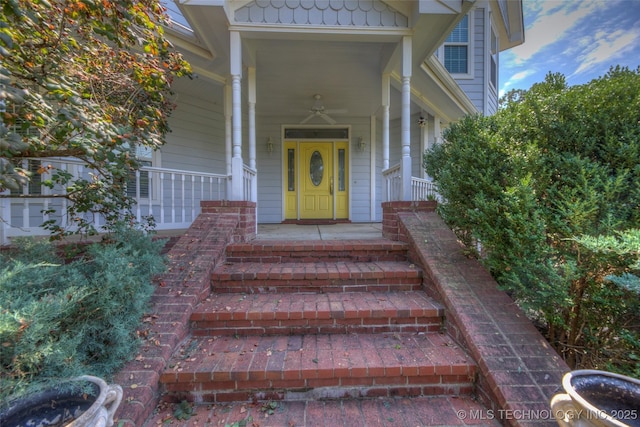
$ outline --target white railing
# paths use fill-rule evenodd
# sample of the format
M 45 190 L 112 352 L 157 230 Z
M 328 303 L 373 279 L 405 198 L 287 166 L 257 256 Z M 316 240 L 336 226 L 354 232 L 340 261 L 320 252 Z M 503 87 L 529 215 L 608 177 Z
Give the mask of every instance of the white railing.
M 384 183 L 385 181 L 385 201 L 393 201 L 402 200 L 402 183 L 401 168 L 399 163 L 387 169 L 382 172 Z
M 383 171 L 382 173 L 385 184 L 385 201 L 397 201 L 402 200 L 402 177 L 400 163 Z M 423 178 L 411 177 L 411 201 L 417 201 L 436 200 L 440 201 L 440 197 L 437 191 L 435 184 L 431 181 Z
M 226 190 L 227 175 L 150 167 L 143 167 L 135 173 L 135 192 L 129 193 L 137 202 L 134 212 L 138 221 L 142 220 L 147 217 L 153 217 L 157 230 L 188 228 L 200 213 L 200 201 L 207 200 L 222 200 L 227 199 Z
M 164 230 L 188 228 L 200 212 L 200 200 L 227 200 L 227 175 L 150 167 L 143 167 L 131 176 L 128 182 L 128 194 L 137 201 L 133 211 L 138 221 L 152 216 L 157 230 Z M 21 190 L 22 198 L 0 198 L 0 244 L 7 244 L 12 237 L 46 235 L 50 233 L 41 227 L 45 221 L 54 220 L 62 227 L 66 227 L 69 222 L 64 213 L 69 202 L 62 188 L 50 189 L 33 181 Z M 31 159 L 32 168 L 42 165 L 40 172 L 46 169 L 44 173 L 38 175 L 42 181 L 49 179 L 52 170 L 59 169 L 67 171 L 75 178 L 90 178 L 90 169 L 78 161 L 65 159 L 51 160 Z M 99 215 L 89 218 L 98 230 L 104 225 L 104 221 Z M 255 170 L 253 174 L 245 179 L 255 181 Z M 42 213 L 49 210 L 55 210 L 55 214 Z
M 245 164 L 243 167 L 243 194 L 244 200 L 249 201 L 257 202 L 257 173 L 256 169 L 251 168 Z
M 436 200 L 440 203 L 441 198 L 437 191 L 436 185 L 431 181 L 423 178 L 411 177 L 411 187 L 412 201 L 417 201 Z

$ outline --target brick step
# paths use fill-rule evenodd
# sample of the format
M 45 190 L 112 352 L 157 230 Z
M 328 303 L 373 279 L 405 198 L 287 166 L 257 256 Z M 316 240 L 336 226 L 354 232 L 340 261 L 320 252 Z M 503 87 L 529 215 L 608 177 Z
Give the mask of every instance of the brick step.
M 502 425 L 497 418 L 497 411 L 490 411 L 470 396 L 428 396 L 424 397 L 406 398 L 401 397 L 374 399 L 318 401 L 314 400 L 287 402 L 247 402 L 216 405 L 194 405 L 192 414 L 189 421 L 178 422 L 174 415 L 178 405 L 167 402 L 162 402 L 152 417 L 142 427 L 156 427 L 169 424 L 173 426 L 229 426 L 234 425 L 284 427 L 289 426 L 328 427 L 425 426 L 465 426 L 472 425 L 498 427 Z
M 367 239 L 363 240 L 338 240 L 316 241 L 255 240 L 247 243 L 233 243 L 228 245 L 226 249 L 226 259 L 230 262 L 259 262 L 266 263 L 334 261 L 339 260 L 358 262 L 385 261 L 406 261 L 408 247 L 407 243 L 383 239 Z
M 191 333 L 195 336 L 300 334 L 412 332 L 435 332 L 440 330 L 444 313 L 444 308 L 421 291 L 408 291 L 406 292 L 361 292 L 314 294 L 287 293 L 281 294 L 220 294 L 201 303 L 191 316 Z
M 437 395 L 470 395 L 473 391 L 477 367 L 469 356 L 446 335 L 435 333 L 421 334 L 396 333 L 392 334 L 360 334 L 218 337 L 192 337 L 180 347 L 169 362 L 169 368 L 161 374 L 160 381 L 167 397 L 173 401 L 218 402 L 267 400 L 295 400 Z
M 239 293 L 292 292 L 320 293 L 333 292 L 380 292 L 417 290 L 422 288 L 422 270 L 407 262 L 384 261 L 372 262 L 359 262 L 333 261 L 335 262 L 273 263 L 227 263 L 216 268 L 212 275 L 212 290 L 217 293 Z

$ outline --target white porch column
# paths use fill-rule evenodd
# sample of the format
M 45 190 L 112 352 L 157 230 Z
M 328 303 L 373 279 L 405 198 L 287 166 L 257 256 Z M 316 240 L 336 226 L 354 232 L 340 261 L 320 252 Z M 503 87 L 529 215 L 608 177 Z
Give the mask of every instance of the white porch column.
M 248 103 L 249 113 L 248 117 L 249 123 L 249 167 L 255 170 L 256 168 L 256 119 L 255 115 L 256 103 L 256 71 L 255 67 L 248 67 Z M 251 182 L 251 196 L 250 200 L 257 202 L 257 179 L 253 179 Z
M 403 37 L 402 62 L 402 105 L 401 128 L 402 150 L 401 165 L 402 187 L 402 201 L 411 201 L 411 168 L 410 145 L 411 138 L 410 131 L 410 110 L 411 88 L 412 60 L 412 39 L 408 36 Z
M 226 84 L 224 90 L 224 109 L 225 131 L 225 148 L 226 170 L 227 180 L 226 193 L 226 197 L 230 199 L 232 192 L 231 180 L 232 176 L 232 88 L 230 84 Z
M 442 142 L 442 134 L 440 117 L 436 116 L 435 118 L 434 116 L 434 122 L 433 126 L 434 130 L 434 139 L 433 143 L 434 145 Z
M 389 169 L 389 132 L 390 110 L 390 74 L 383 74 L 382 79 L 382 106 L 383 110 L 382 131 L 383 162 L 383 170 Z
M 232 165 L 232 179 L 230 200 L 243 200 L 244 196 L 243 185 L 243 177 L 242 142 L 242 119 L 241 96 L 242 62 L 241 38 L 238 31 L 230 31 L 230 66 L 232 85 L 232 141 L 233 145 L 231 167 Z

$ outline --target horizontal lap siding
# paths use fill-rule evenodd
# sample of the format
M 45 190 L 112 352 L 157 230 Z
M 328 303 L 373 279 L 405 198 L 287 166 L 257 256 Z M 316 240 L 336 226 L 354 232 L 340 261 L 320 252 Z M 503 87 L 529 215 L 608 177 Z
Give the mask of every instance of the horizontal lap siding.
M 162 148 L 162 167 L 211 173 L 226 173 L 224 115 L 222 97 L 222 88 L 217 85 L 196 80 L 179 79 L 174 86 L 175 92 L 179 94 L 177 102 L 177 107 L 170 118 L 169 123 L 172 131 L 166 135 L 166 143 Z M 198 96 L 186 95 L 195 91 L 192 87 L 187 87 L 187 85 L 197 85 Z
M 484 112 L 485 106 L 484 98 L 485 94 L 485 61 L 486 53 L 485 49 L 484 22 L 484 9 L 479 8 L 471 12 L 473 20 L 473 54 L 471 58 L 473 70 L 473 79 L 456 78 L 455 80 L 480 112 Z

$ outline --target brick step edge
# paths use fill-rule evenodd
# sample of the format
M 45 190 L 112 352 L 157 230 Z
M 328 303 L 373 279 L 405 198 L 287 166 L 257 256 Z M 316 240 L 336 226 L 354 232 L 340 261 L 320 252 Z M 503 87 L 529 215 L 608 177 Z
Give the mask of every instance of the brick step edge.
M 407 243 L 380 239 L 352 241 L 258 241 L 243 243 L 236 243 L 228 245 L 226 249 L 227 261 L 232 262 L 306 262 L 348 260 L 360 262 L 377 261 L 406 261 L 408 247 Z
M 332 262 L 280 263 L 255 263 L 251 262 L 238 264 L 226 263 L 218 267 L 212 274 L 212 280 L 219 281 L 280 280 L 284 281 L 323 280 L 351 280 L 410 279 L 421 278 L 423 274 L 422 270 L 414 264 L 403 262 L 386 261 L 372 262 L 359 262 L 337 261 Z
M 289 391 L 302 392 L 313 388 L 336 387 L 367 389 L 386 389 L 397 388 L 401 390 L 420 389 L 419 393 L 466 393 L 472 389 L 477 373 L 477 364 L 445 334 L 431 333 L 427 334 L 379 334 L 319 335 L 214 337 L 204 338 L 190 337 L 174 355 L 160 378 L 165 392 L 182 396 L 193 395 L 192 399 L 217 398 L 218 394 L 241 400 L 269 390 L 282 392 Z
M 315 294 L 222 294 L 208 299 L 199 305 L 191 316 L 192 333 L 198 336 L 248 334 L 281 334 L 285 335 L 311 333 L 373 333 L 396 332 L 435 332 L 440 330 L 444 314 L 444 308 L 421 291 L 417 292 L 366 292 Z
M 324 425 L 335 427 L 377 426 L 383 424 L 389 426 L 462 426 L 471 424 L 495 427 L 501 427 L 500 422 L 487 416 L 488 409 L 479 403 L 471 396 L 442 396 L 408 397 L 399 396 L 388 398 L 362 399 L 315 399 L 273 402 L 269 400 L 252 402 L 225 403 L 220 405 L 202 404 L 193 405 L 192 425 L 196 425 L 197 420 L 202 420 L 207 425 L 236 425 L 243 420 L 253 419 L 257 425 L 283 426 Z M 179 402 L 168 402 L 164 399 L 152 417 L 143 427 L 157 427 L 165 424 L 173 417 Z M 475 418 L 481 418 L 474 414 L 485 414 L 484 418 L 479 421 Z M 273 408 L 273 413 L 267 412 Z
M 273 381 L 265 381 L 263 385 L 253 384 L 257 389 L 246 390 L 240 389 L 221 390 L 217 389 L 207 389 L 206 384 L 200 389 L 197 384 L 185 391 L 184 387 L 165 384 L 164 400 L 175 402 L 188 401 L 206 404 L 219 403 L 269 401 L 300 401 L 312 399 L 316 401 L 329 400 L 358 399 L 396 397 L 459 396 L 473 396 L 475 392 L 475 384 L 467 377 L 458 382 L 453 381 L 437 383 L 440 379 L 433 383 L 389 384 L 385 378 L 373 378 L 360 381 L 316 380 L 307 380 L 306 385 L 295 388 L 288 384 L 283 388 Z
M 420 290 L 422 283 L 423 271 L 412 264 L 400 262 L 375 262 L 369 263 L 335 262 L 329 263 L 319 262 L 317 263 L 294 263 L 272 264 L 253 263 L 229 264 L 218 267 L 211 276 L 213 291 L 223 293 L 240 293 L 289 292 L 317 293 L 330 292 L 378 292 Z

